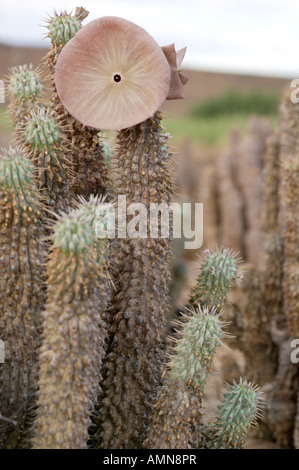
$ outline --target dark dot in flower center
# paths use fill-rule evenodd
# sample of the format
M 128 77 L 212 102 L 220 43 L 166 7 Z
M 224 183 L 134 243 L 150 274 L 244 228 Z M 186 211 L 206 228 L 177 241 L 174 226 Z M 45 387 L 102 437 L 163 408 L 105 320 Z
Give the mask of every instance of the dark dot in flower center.
M 114 81 L 118 83 L 119 82 L 121 81 L 121 76 L 119 74 L 115 74 L 114 77 Z

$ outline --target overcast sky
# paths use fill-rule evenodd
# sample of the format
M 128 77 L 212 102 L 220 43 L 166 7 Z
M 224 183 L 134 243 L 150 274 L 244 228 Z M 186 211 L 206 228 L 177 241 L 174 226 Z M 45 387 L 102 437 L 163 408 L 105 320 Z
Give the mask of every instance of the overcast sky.
M 187 51 L 183 67 L 220 71 L 281 76 L 295 78 L 299 77 L 299 0 L 88 0 L 80 2 L 76 1 L 44 0 L 0 0 L 0 42 L 17 45 L 47 46 L 48 39 L 40 40 L 45 29 L 40 26 L 43 18 L 54 10 L 69 9 L 82 5 L 91 12 L 85 23 L 102 15 L 120 16 L 134 22 L 148 31 L 161 46 L 174 42 L 177 48 L 187 45 Z

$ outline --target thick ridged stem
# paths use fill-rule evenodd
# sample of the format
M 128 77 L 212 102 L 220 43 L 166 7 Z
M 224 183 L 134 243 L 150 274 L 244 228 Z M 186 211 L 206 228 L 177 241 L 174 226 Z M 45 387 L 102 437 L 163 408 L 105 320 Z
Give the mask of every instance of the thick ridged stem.
M 279 351 L 277 372 L 275 377 L 275 381 L 271 382 L 263 387 L 265 394 L 265 423 L 270 429 L 276 441 L 279 446 L 288 448 L 293 446 L 294 428 L 296 413 L 296 402 L 299 383 L 298 364 L 291 363 L 290 356 L 290 339 L 283 323 L 278 323 L 272 326 L 272 336 L 279 345 Z
M 183 324 L 179 324 L 180 332 L 167 366 L 167 370 L 163 386 L 159 388 L 154 405 L 154 410 L 148 427 L 147 436 L 143 447 L 150 448 L 197 448 L 201 446 L 202 440 L 200 429 L 202 425 L 202 401 L 205 383 L 212 369 L 213 361 L 216 350 L 225 334 L 223 330 L 224 325 L 220 320 L 214 309 L 210 313 L 206 307 L 202 310 L 199 306 L 196 310 L 191 309 L 189 315 L 185 316 Z
M 245 228 L 244 246 L 246 260 L 259 269 L 261 258 L 261 246 L 262 248 L 260 227 L 261 217 L 262 181 L 261 175 L 263 166 L 263 161 L 266 148 L 266 141 L 268 137 L 272 132 L 271 126 L 267 120 L 257 117 L 253 117 L 250 121 L 248 127 L 248 135 L 242 142 L 239 147 L 239 157 L 236 161 L 237 184 L 243 199 L 243 212 Z
M 219 406 L 215 425 L 213 431 L 214 437 L 212 447 L 217 448 L 229 449 L 244 448 L 245 440 L 249 427 L 255 424 L 256 417 L 258 417 L 260 408 L 259 404 L 260 400 L 257 387 L 250 383 L 241 379 L 239 384 L 235 383 L 231 386 L 229 386 L 228 390 L 225 394 L 222 402 Z
M 264 300 L 260 285 L 260 280 L 256 269 L 251 265 L 245 266 L 244 282 L 239 287 L 238 311 L 239 310 L 238 332 L 241 338 L 237 345 L 244 353 L 246 360 L 245 374 L 247 378 L 260 385 L 263 385 L 274 380 L 277 366 L 277 349 L 271 338 L 269 321 L 263 314 L 263 305 Z
M 107 203 L 105 198 L 92 195 L 86 201 L 83 197 L 79 197 L 79 203 L 74 202 L 77 208 L 82 214 L 82 216 L 88 220 L 92 227 L 95 235 L 95 247 L 97 255 L 97 263 L 99 263 L 105 275 L 101 279 L 101 295 L 104 299 L 103 304 L 107 307 L 102 309 L 102 317 L 107 323 L 109 319 L 108 307 L 111 300 L 113 289 L 109 273 L 111 261 L 110 262 L 111 241 L 108 235 L 108 227 L 114 223 L 114 208 L 111 212 L 112 203 Z M 106 260 L 103 256 L 104 252 L 106 255 Z M 101 222 L 101 226 L 98 225 L 99 221 Z
M 182 328 L 179 334 L 180 338 L 177 340 L 167 366 L 170 378 L 177 382 L 182 382 L 186 385 L 198 391 L 202 397 L 203 391 L 208 375 L 210 374 L 216 349 L 220 346 L 221 341 L 224 336 L 223 328 L 224 324 L 220 320 L 214 309 L 210 312 L 206 307 L 202 309 L 199 305 L 196 310 L 191 309 L 188 315 L 184 315 L 184 323 L 179 323 L 179 327 Z
M 283 292 L 282 288 L 283 268 L 282 264 L 283 260 L 283 246 L 280 233 L 273 231 L 274 232 L 264 233 L 264 265 L 261 277 L 262 301 L 265 311 L 265 315 L 269 322 L 275 316 L 281 315 L 283 310 Z
M 244 202 L 241 189 L 239 188 L 237 174 L 237 162 L 240 157 L 239 153 L 240 141 L 240 137 L 237 131 L 232 131 L 230 135 L 229 148 L 221 157 L 218 162 L 218 176 L 217 185 L 219 209 L 221 214 L 220 221 L 220 238 L 225 246 L 229 246 L 233 250 L 240 251 L 243 257 L 245 253 L 244 247 L 245 241 L 244 233 L 245 231 L 244 220 Z M 212 176 L 214 179 L 214 172 Z
M 192 449 L 200 447 L 201 443 L 201 435 L 200 430 L 202 423 L 202 399 L 198 394 L 184 384 L 169 381 L 159 388 L 153 407 L 153 413 L 151 417 L 147 433 L 147 437 L 142 447 L 149 449 Z
M 33 70 L 31 65 L 26 65 L 13 68 L 9 77 L 8 91 L 9 91 L 11 101 L 9 107 L 17 136 L 22 137 L 23 133 L 22 131 L 32 110 L 37 110 L 44 105 L 42 105 L 42 86 L 40 77 L 38 72 Z
M 71 164 L 65 159 L 65 147 L 62 138 L 62 131 L 50 113 L 50 110 L 45 108 L 32 113 L 25 126 L 23 138 L 26 144 L 25 149 L 29 157 L 38 169 L 38 175 L 39 187 L 42 191 L 46 206 L 55 212 L 65 211 L 68 206 L 69 190 L 72 179 L 71 172 Z
M 288 324 L 289 332 L 294 338 L 298 338 L 299 334 L 299 297 L 298 293 L 299 271 L 299 163 L 298 159 L 299 141 L 298 135 L 299 123 L 299 105 L 291 102 L 291 93 L 287 92 L 281 106 L 281 130 L 280 175 L 281 180 L 280 193 L 280 224 L 284 247 L 283 287 L 284 299 L 284 309 Z
M 40 344 L 42 321 L 42 312 L 45 296 L 43 286 L 43 245 L 40 239 L 42 232 L 40 217 L 40 207 L 39 196 L 33 177 L 34 168 L 28 159 L 21 154 L 10 149 L 7 153 L 0 157 L 0 251 L 1 261 L 0 284 L 0 324 L 1 338 L 4 342 L 5 350 L 5 363 L 0 365 L 0 407 L 2 416 L 13 420 L 15 424 L 10 423 L 0 420 L 0 439 L 1 447 L 7 448 L 24 447 L 30 447 L 30 428 L 36 403 L 38 364 L 38 352 Z
M 271 336 L 271 324 L 276 320 L 282 325 L 283 312 L 282 303 L 282 274 L 283 252 L 282 241 L 279 229 L 279 163 L 280 141 L 279 133 L 273 133 L 267 140 L 266 151 L 264 157 L 263 180 L 263 190 L 261 226 L 263 241 L 263 256 L 262 269 L 259 276 L 254 267 L 249 267 L 246 273 L 246 281 L 240 291 L 240 309 L 242 316 L 242 348 L 246 358 L 246 376 L 260 385 L 272 382 L 275 378 L 277 367 L 278 349 Z
M 279 186 L 280 164 L 279 158 L 280 150 L 280 136 L 278 132 L 271 135 L 267 140 L 266 151 L 264 157 L 263 179 L 264 183 L 263 194 L 262 221 L 262 227 L 263 231 L 273 231 L 279 229 L 279 194 L 278 190 Z
M 113 244 L 114 269 L 112 269 L 116 289 L 111 314 L 110 348 L 105 367 L 103 388 L 104 392 L 99 418 L 98 445 L 104 448 L 135 448 L 140 446 L 143 440 L 152 400 L 160 379 L 160 367 L 164 349 L 163 340 L 165 329 L 165 319 L 169 306 L 168 292 L 169 274 L 168 266 L 169 238 L 149 238 L 149 221 L 147 221 L 147 238 L 131 238 L 117 239 Z M 165 138 L 160 123 L 161 117 L 158 112 L 154 117 L 137 126 L 118 132 L 118 143 L 119 193 L 127 197 L 127 204 L 142 202 L 149 213 L 150 203 L 170 203 L 168 163 L 168 154 L 165 154 Z
M 81 23 L 88 13 L 83 9 L 77 8 L 74 15 L 66 13 L 57 14 L 49 20 L 49 37 L 51 38 L 52 46 L 47 56 L 47 61 L 50 72 L 52 91 L 51 106 L 53 110 L 53 114 L 58 124 L 63 130 L 63 138 L 66 147 L 65 154 L 65 158 L 72 161 L 75 177 L 70 188 L 72 196 L 81 195 L 87 199 L 91 194 L 104 195 L 107 193 L 106 183 L 107 179 L 107 172 L 104 164 L 103 155 L 103 150 L 98 130 L 93 128 L 87 127 L 79 122 L 69 114 L 62 104 L 56 90 L 54 79 L 55 68 L 59 54 L 64 46 L 76 33 L 81 27 Z
M 99 389 L 101 364 L 105 349 L 106 327 L 103 317 L 107 302 L 105 288 L 106 247 L 104 242 L 101 254 L 95 241 L 94 226 L 82 211 L 79 209 L 60 217 L 54 228 L 53 247 L 47 266 L 48 286 L 48 297 L 44 314 L 44 330 L 40 358 L 40 369 L 38 407 L 38 414 L 35 426 L 34 448 L 57 448 L 64 449 L 85 448 L 88 437 L 88 429 L 91 423 L 90 417 Z
M 280 163 L 279 159 L 280 147 L 280 137 L 278 133 L 275 133 L 268 138 L 266 151 L 264 157 L 263 180 L 262 220 L 261 229 L 262 227 L 263 245 L 264 250 L 261 277 L 262 301 L 265 315 L 269 323 L 274 316 L 281 315 L 282 309 L 282 281 L 283 249 L 282 238 L 279 229 L 279 181 Z
M 190 299 L 190 304 L 193 308 L 197 308 L 198 304 L 202 306 L 207 306 L 210 310 L 214 307 L 218 310 L 222 308 L 226 300 L 227 295 L 232 287 L 238 273 L 237 263 L 238 261 L 233 253 L 229 249 L 223 248 L 220 250 L 212 253 L 208 250 L 205 250 L 203 259 L 196 285 L 191 294 Z

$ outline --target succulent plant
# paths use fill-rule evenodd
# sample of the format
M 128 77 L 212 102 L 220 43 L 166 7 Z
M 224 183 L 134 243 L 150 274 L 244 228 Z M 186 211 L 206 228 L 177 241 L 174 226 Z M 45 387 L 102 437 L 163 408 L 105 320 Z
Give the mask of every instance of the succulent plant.
M 227 231 L 227 237 L 222 230 L 221 238 L 232 241 L 236 231 L 239 239 L 237 247 L 247 262 L 244 284 L 236 287 L 230 297 L 231 306 L 227 309 L 227 313 L 234 321 L 235 346 L 243 352 L 246 360 L 245 373 L 248 379 L 258 383 L 263 389 L 266 403 L 263 422 L 259 430 L 255 432 L 255 436 L 275 441 L 281 447 L 295 447 L 296 443 L 296 415 L 298 407 L 298 390 L 299 382 L 298 365 L 290 360 L 291 349 L 290 345 L 293 338 L 297 338 L 299 329 L 298 262 L 298 124 L 299 112 L 298 103 L 293 101 L 291 88 L 284 93 L 280 107 L 279 128 L 270 134 L 270 124 L 259 118 L 254 118 L 250 123 L 248 135 L 243 139 L 233 139 L 228 159 L 226 154 L 222 160 L 220 176 L 229 179 L 224 183 L 219 180 L 219 187 L 223 185 L 219 197 L 222 229 Z M 231 205 L 232 189 L 239 195 L 238 200 L 242 204 Z M 222 197 L 229 192 L 229 199 Z
M 162 116 L 158 109 L 165 99 L 175 99 L 184 97 L 183 86 L 187 81 L 180 69 L 186 49 L 175 51 L 174 44 L 161 48 L 143 29 L 124 19 L 107 16 L 80 27 L 88 12 L 78 7 L 74 14 L 56 13 L 47 21 L 51 47 L 47 57 L 52 89 L 51 101 L 47 107 L 41 102 L 39 81 L 30 68 L 20 68 L 21 78 L 11 78 L 12 110 L 22 152 L 10 150 L 0 157 L 0 236 L 3 267 L 0 290 L 1 322 L 8 354 L 0 381 L 2 447 L 65 448 L 137 448 L 142 447 L 189 448 L 208 447 L 206 434 L 211 432 L 203 421 L 203 389 L 211 369 L 215 352 L 225 334 L 219 312 L 237 275 L 237 259 L 226 249 L 214 253 L 206 252 L 197 286 L 177 332 L 176 342 L 170 358 L 166 355 L 169 312 L 169 262 L 172 221 L 169 217 L 169 235 L 150 238 L 151 224 L 146 220 L 147 237 L 130 236 L 129 229 L 135 223 L 129 210 L 124 222 L 129 233 L 109 241 L 109 227 L 114 215 L 108 211 L 103 219 L 102 206 L 109 203 L 102 137 L 99 128 L 117 130 L 117 143 L 114 157 L 118 191 L 126 200 L 127 205 L 142 203 L 148 212 L 153 204 L 170 204 L 172 189 L 168 136 L 161 124 Z M 224 400 L 211 442 L 224 444 L 233 425 L 241 415 L 240 437 L 234 436 L 235 448 L 243 445 L 243 433 L 252 420 L 256 410 L 256 390 L 240 381 L 242 407 L 233 388 Z M 228 401 L 232 413 L 226 421 L 222 415 Z M 160 216 L 157 227 L 161 231 L 164 223 Z
M 11 101 L 9 107 L 13 122 L 18 136 L 23 136 L 23 127 L 26 123 L 26 119 L 32 110 L 36 110 L 42 106 L 42 93 L 43 87 L 41 81 L 41 74 L 39 70 L 33 70 L 32 65 L 25 65 L 12 68 L 8 80 L 8 90 Z
M 216 421 L 213 431 L 215 433 L 214 448 L 241 448 L 245 445 L 245 440 L 249 427 L 254 425 L 256 417 L 259 416 L 259 411 L 261 408 L 261 400 L 257 386 L 240 379 L 239 383 L 234 382 L 228 389 L 223 398 L 222 402 L 219 406 Z
M 99 445 L 104 447 L 115 446 L 137 447 L 141 444 L 147 424 L 154 392 L 158 384 L 163 353 L 163 335 L 165 328 L 165 320 L 169 306 L 168 290 L 169 274 L 168 262 L 169 252 L 169 240 L 164 238 L 127 238 L 116 240 L 112 249 L 114 260 L 113 278 L 115 286 L 114 300 L 111 310 L 111 321 L 112 341 L 105 364 L 103 390 L 104 394 L 103 403 L 99 418 Z M 165 157 L 163 131 L 160 124 L 161 116 L 157 112 L 154 117 L 136 126 L 119 132 L 117 136 L 119 175 L 120 182 L 119 187 L 121 194 L 126 196 L 128 205 L 132 202 L 142 202 L 148 209 L 151 202 L 168 203 L 170 196 L 166 184 L 168 177 L 167 161 Z M 147 185 L 143 186 L 143 180 L 147 180 Z M 130 368 L 131 376 L 126 375 Z
M 219 347 L 224 336 L 223 325 L 219 317 L 214 308 L 210 311 L 205 306 L 202 310 L 199 304 L 196 310 L 192 309 L 182 317 L 184 321 L 181 324 L 180 339 L 176 340 L 173 354 L 171 356 L 167 365 L 170 380 L 181 381 L 186 385 L 199 390 L 199 394 L 202 395 L 205 383 L 210 372 L 216 348 Z
M 215 353 L 225 335 L 223 328 L 224 324 L 220 320 L 214 308 L 210 312 L 206 306 L 202 310 L 199 305 L 195 311 L 192 307 L 179 326 L 179 338 L 175 338 L 175 345 L 171 353 L 164 376 L 163 385 L 158 389 L 154 405 L 154 412 L 151 417 L 149 428 L 144 446 L 150 448 L 199 448 L 202 444 L 201 428 L 203 423 L 202 418 L 202 403 L 204 387 L 211 370 Z
M 151 417 L 146 438 L 142 447 L 149 449 L 193 449 L 202 447 L 202 442 L 200 429 L 202 424 L 202 407 L 201 398 L 192 390 L 183 384 L 172 382 L 167 382 L 158 389 L 153 406 L 153 413 Z
M 237 256 L 233 254 L 230 250 L 224 248 L 211 254 L 209 250 L 205 250 L 203 262 L 200 269 L 200 273 L 195 287 L 191 295 L 190 302 L 195 309 L 198 304 L 205 305 L 210 308 L 214 307 L 218 309 L 221 309 L 226 299 L 227 295 L 233 284 L 238 273 L 237 263 L 238 261 Z
M 59 14 L 56 11 L 54 16 L 49 18 L 48 25 L 48 32 L 47 36 L 51 39 L 52 43 L 54 43 L 58 46 L 64 46 L 68 41 L 74 37 L 81 27 L 81 20 L 85 18 L 84 14 L 83 17 L 78 14 L 78 8 L 74 15 L 65 11 Z M 89 14 L 85 11 L 86 16 Z
M 40 345 L 40 335 L 42 324 L 42 311 L 45 298 L 44 285 L 44 248 L 41 239 L 43 232 L 41 221 L 42 208 L 34 174 L 34 168 L 31 162 L 18 150 L 9 149 L 0 156 L 0 250 L 1 256 L 0 293 L 0 303 L 1 315 L 0 320 L 1 338 L 4 342 L 5 352 L 5 363 L 0 365 L 0 391 L 1 413 L 4 417 L 11 418 L 15 424 L 1 423 L 0 443 L 2 447 L 28 446 L 29 440 L 28 434 L 36 403 L 37 378 L 38 370 L 38 353 Z
M 290 337 L 297 338 L 299 334 L 299 317 L 298 313 L 299 301 L 298 287 L 299 275 L 299 229 L 298 216 L 299 176 L 299 165 L 297 155 L 297 150 L 298 142 L 297 133 L 299 109 L 298 104 L 292 103 L 289 92 L 284 99 L 281 108 L 281 128 L 280 173 L 281 180 L 280 189 L 280 203 L 281 207 L 280 218 L 281 230 L 283 242 L 284 264 L 283 284 L 284 300 L 284 307 L 289 329 Z
M 35 424 L 35 437 L 33 443 L 34 448 L 85 448 L 88 437 L 88 429 L 91 423 L 90 416 L 92 408 L 96 401 L 100 379 L 101 363 L 104 355 L 107 332 L 104 317 L 106 305 L 105 279 L 106 275 L 105 271 L 107 254 L 104 248 L 99 259 L 95 241 L 94 226 L 85 210 L 79 208 L 59 217 L 54 227 L 53 244 L 47 265 L 47 274 L 48 296 L 43 316 L 44 320 L 43 339 L 39 359 L 40 364 L 38 406 L 39 411 Z
M 65 148 L 62 137 L 62 131 L 54 118 L 52 117 L 50 109 L 41 108 L 36 112 L 32 111 L 30 117 L 26 123 L 23 136 L 26 152 L 31 160 L 33 161 L 38 170 L 38 179 L 40 188 L 44 196 L 46 205 L 53 211 L 59 212 L 61 210 L 66 210 L 68 206 L 67 200 L 72 180 L 72 170 L 71 172 L 72 163 L 65 158 Z

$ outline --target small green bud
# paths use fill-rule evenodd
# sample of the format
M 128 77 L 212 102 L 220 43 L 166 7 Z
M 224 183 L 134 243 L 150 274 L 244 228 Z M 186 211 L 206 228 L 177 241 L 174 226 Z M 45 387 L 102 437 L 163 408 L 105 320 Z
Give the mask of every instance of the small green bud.
M 238 385 L 235 381 L 232 386 L 228 386 L 228 390 L 225 394 L 222 402 L 219 406 L 217 415 L 216 424 L 214 428 L 215 438 L 215 447 L 230 448 L 243 447 L 249 427 L 255 424 L 256 416 L 259 416 L 260 403 L 259 388 L 250 383 L 241 379 Z
M 7 191 L 17 193 L 21 192 L 25 193 L 27 190 L 29 185 L 31 185 L 34 167 L 28 158 L 26 157 L 18 150 L 12 149 L 11 147 L 7 150 L 0 156 L 0 183 Z
M 203 390 L 205 384 L 212 365 L 214 356 L 217 348 L 221 343 L 222 339 L 225 335 L 223 330 L 224 323 L 220 321 L 219 314 L 216 314 L 213 308 L 210 312 L 205 306 L 202 310 L 199 305 L 198 308 L 190 310 L 190 315 L 185 316 L 186 322 L 181 325 L 180 339 L 178 340 L 168 365 L 170 378 L 176 381 L 185 383 L 195 389 Z
M 48 110 L 40 109 L 36 112 L 31 112 L 31 117 L 28 121 L 25 127 L 25 132 L 24 136 L 26 143 L 30 145 L 33 150 L 37 149 L 41 150 L 45 148 L 47 149 L 48 153 L 51 153 L 53 147 L 58 145 L 61 139 L 61 132 L 59 127 L 56 121 L 50 114 Z
M 80 211 L 74 210 L 67 214 L 63 214 L 63 216 L 58 216 L 58 220 L 54 226 L 53 243 L 54 247 L 55 247 L 69 255 L 76 255 L 81 253 L 90 247 L 91 247 L 94 241 L 94 233 L 92 225 L 89 223 Z
M 225 302 L 228 293 L 231 288 L 238 273 L 237 265 L 238 261 L 235 256 L 229 249 L 223 248 L 220 250 L 212 253 L 208 250 L 205 250 L 204 257 L 197 283 L 192 293 L 190 300 L 190 304 L 195 308 L 199 304 L 203 306 L 205 305 L 209 308 L 214 307 L 218 309 L 222 308 Z
M 25 65 L 12 68 L 8 88 L 9 92 L 12 98 L 21 100 L 22 99 L 28 100 L 29 99 L 35 99 L 40 97 L 42 90 L 42 86 L 40 78 L 37 72 L 32 69 L 32 64 L 28 65 L 30 66 Z
M 66 12 L 64 12 L 59 15 L 57 14 L 50 19 L 48 26 L 49 31 L 48 36 L 54 44 L 61 45 L 65 45 L 68 41 L 74 37 L 81 27 L 81 21 L 76 17 L 71 15 Z

